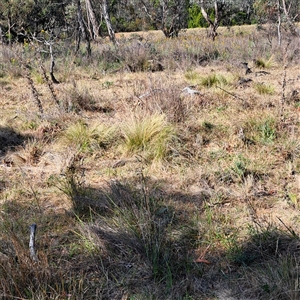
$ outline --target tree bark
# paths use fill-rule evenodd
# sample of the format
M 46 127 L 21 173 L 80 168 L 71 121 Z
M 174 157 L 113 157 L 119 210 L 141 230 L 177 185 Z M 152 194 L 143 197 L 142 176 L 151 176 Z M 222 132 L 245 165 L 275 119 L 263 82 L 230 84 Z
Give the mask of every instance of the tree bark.
M 98 30 L 99 32 L 99 25 L 94 12 L 91 1 L 89 0 L 85 0 L 86 2 L 87 16 L 88 20 L 90 23 L 92 28 L 90 28 L 92 38 L 95 39 L 99 37 Z
M 8 24 L 8 35 L 9 47 L 13 46 L 12 45 L 12 38 L 11 33 L 12 35 L 11 30 L 12 26 L 11 24 L 11 20 L 10 11 L 9 9 L 9 14 L 7 22 Z
M 110 40 L 116 45 L 117 43 L 114 30 L 113 30 L 109 15 L 108 11 L 107 0 L 102 0 L 102 13 L 107 27 Z
M 286 4 L 285 0 L 282 0 L 283 9 L 288 25 L 289 28 L 291 33 L 293 34 L 291 35 L 297 36 L 298 34 L 296 30 L 296 27 L 293 21 L 290 16 L 289 11 L 286 6 Z
M 217 1 L 214 2 L 215 12 L 215 17 L 214 21 L 211 19 L 210 18 L 206 12 L 203 5 L 203 1 L 200 6 L 201 12 L 206 21 L 209 23 L 209 28 L 210 32 L 209 33 L 209 37 L 211 37 L 214 41 L 217 35 L 217 32 L 216 32 L 219 25 L 220 20 L 219 19 L 219 14 L 218 10 Z
M 278 17 L 277 31 L 278 39 L 278 44 L 280 47 L 281 43 L 281 19 L 280 4 L 280 0 L 277 0 Z
M 90 41 L 90 37 L 85 24 L 84 22 L 83 15 L 82 11 L 81 4 L 80 0 L 77 0 L 77 13 L 78 21 L 80 29 L 80 31 L 84 39 L 86 40 L 87 44 L 87 51 L 89 57 L 91 54 L 91 48 Z M 80 38 L 79 36 L 79 40 L 80 42 Z

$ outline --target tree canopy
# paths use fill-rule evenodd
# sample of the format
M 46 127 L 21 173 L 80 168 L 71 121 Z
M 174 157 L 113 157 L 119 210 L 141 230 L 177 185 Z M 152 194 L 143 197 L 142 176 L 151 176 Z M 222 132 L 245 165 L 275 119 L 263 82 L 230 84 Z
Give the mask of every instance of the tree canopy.
M 255 23 L 277 22 L 279 11 L 282 15 L 282 21 L 291 23 L 299 20 L 299 1 L 289 0 L 191 0 L 109 0 L 102 1 L 90 0 L 48 0 L 1 0 L 0 5 L 0 30 L 1 40 L 10 43 L 14 41 L 24 42 L 27 36 L 36 36 L 45 31 L 51 32 L 61 37 L 75 37 L 74 33 L 83 32 L 83 25 L 86 29 L 86 33 L 91 40 L 104 35 L 110 30 L 109 36 L 114 32 L 136 31 L 154 29 L 162 30 L 166 37 L 176 37 L 181 29 L 195 27 L 210 27 L 227 26 Z M 82 12 L 82 18 L 78 12 L 79 5 Z

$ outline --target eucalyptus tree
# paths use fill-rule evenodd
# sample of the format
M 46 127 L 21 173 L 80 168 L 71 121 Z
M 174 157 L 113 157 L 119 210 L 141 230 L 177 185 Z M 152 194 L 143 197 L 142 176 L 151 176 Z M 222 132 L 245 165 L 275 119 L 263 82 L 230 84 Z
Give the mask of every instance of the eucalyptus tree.
M 108 6 L 107 0 L 101 0 L 102 12 L 107 28 L 110 40 L 116 45 L 117 43 L 115 35 L 115 32 L 112 26 L 111 20 L 109 15 Z
M 282 15 L 284 21 L 288 23 L 288 25 L 292 24 L 293 26 L 295 21 L 299 21 L 300 19 L 299 11 L 300 11 L 300 0 L 255 0 L 253 5 L 255 10 L 255 13 L 261 23 L 272 22 L 276 22 L 278 19 L 278 12 Z
M 81 3 L 81 1 L 79 0 L 77 0 L 77 16 L 79 27 L 78 33 L 79 31 L 77 43 L 76 52 L 78 52 L 80 46 L 81 36 L 86 41 L 87 45 L 87 53 L 89 57 L 91 54 L 91 37 L 89 32 L 88 31 L 85 20 L 84 19 Z
M 284 25 L 293 36 L 299 36 L 299 32 L 296 27 L 295 22 L 300 20 L 299 12 L 300 10 L 300 0 L 255 0 L 254 5 L 255 13 L 260 23 L 269 23 L 277 26 L 278 44 L 281 44 L 281 36 L 282 26 Z
M 169 38 L 172 38 L 178 36 L 180 29 L 187 28 L 188 14 L 188 9 L 190 2 L 189 0 L 138 0 L 139 4 L 140 10 L 153 26 L 158 29 L 163 31 L 164 35 Z
M 208 36 L 215 40 L 215 39 L 217 35 L 217 30 L 220 25 L 222 20 L 229 14 L 230 14 L 232 6 L 232 2 L 228 0 L 200 0 L 199 3 L 201 10 L 201 12 L 203 16 L 209 25 L 209 31 Z M 209 15 L 207 12 L 209 8 L 213 8 L 213 14 Z
M 67 28 L 66 9 L 71 2 L 71 0 L 49 0 L 51 1 L 43 0 L 30 0 L 26 1 L 22 0 L 0 0 L 0 26 L 4 35 L 9 43 L 16 41 L 22 42 L 29 36 L 37 36 L 42 31 L 54 30 L 59 31 L 63 28 Z
M 93 39 L 97 39 L 99 36 L 99 30 L 100 26 L 91 0 L 85 0 L 87 16 L 87 27 L 92 38 Z

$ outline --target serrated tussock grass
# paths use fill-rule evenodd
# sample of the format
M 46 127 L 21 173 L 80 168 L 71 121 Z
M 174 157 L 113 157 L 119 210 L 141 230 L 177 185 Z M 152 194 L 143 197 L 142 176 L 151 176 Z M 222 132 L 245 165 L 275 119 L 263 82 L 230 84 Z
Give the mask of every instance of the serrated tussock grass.
M 251 141 L 263 144 L 266 144 L 271 143 L 275 141 L 277 137 L 277 122 L 275 118 L 270 116 L 260 116 L 256 118 L 253 118 L 255 117 L 250 118 L 246 121 L 244 125 L 246 136 Z
M 255 90 L 261 95 L 273 95 L 275 92 L 275 88 L 271 85 L 263 83 L 255 83 L 254 86 Z
M 125 141 L 124 146 L 125 152 L 129 153 L 138 154 L 142 154 L 151 159 L 162 159 L 167 157 L 169 146 L 175 139 L 176 135 L 175 133 L 175 129 L 167 120 L 165 114 L 154 114 L 143 116 L 139 115 L 137 116 L 131 117 L 131 119 L 123 124 L 121 130 Z
M 258 68 L 266 69 L 271 68 L 276 66 L 276 62 L 274 56 L 275 55 L 271 55 L 268 59 L 260 58 L 254 60 L 254 66 Z
M 80 121 L 69 126 L 63 133 L 61 138 L 61 142 L 66 145 L 76 148 L 80 152 L 90 152 L 98 151 L 102 149 L 107 147 L 114 142 L 117 135 L 117 131 L 115 127 L 111 126 L 111 127 L 100 123 L 100 124 L 95 123 L 91 125 L 86 124 Z
M 222 74 L 213 73 L 201 78 L 200 81 L 200 85 L 201 85 L 208 88 L 219 86 L 225 86 L 229 84 L 230 80 L 228 77 Z

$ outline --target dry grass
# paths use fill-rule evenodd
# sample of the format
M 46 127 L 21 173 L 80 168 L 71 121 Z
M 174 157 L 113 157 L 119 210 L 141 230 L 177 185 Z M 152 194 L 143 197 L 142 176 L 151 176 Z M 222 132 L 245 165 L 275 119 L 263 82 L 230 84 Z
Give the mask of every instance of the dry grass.
M 71 45 L 57 45 L 57 77 L 61 83 L 53 86 L 57 102 L 53 100 L 52 92 L 42 78 L 33 47 L 8 49 L 1 44 L 0 84 L 0 171 L 0 298 L 43 299 L 299 299 L 299 193 L 300 189 L 299 102 L 299 41 L 293 40 L 285 54 L 286 40 L 280 48 L 270 28 L 257 31 L 254 26 L 243 26 L 230 29 L 220 28 L 220 34 L 214 43 L 207 39 L 205 30 L 189 30 L 173 40 L 166 40 L 159 34 L 145 34 L 138 43 L 135 34 L 119 35 L 120 49 L 115 49 L 107 41 L 93 45 L 92 56 L 88 61 L 84 55 L 73 55 Z M 42 115 L 31 98 L 31 91 L 21 68 L 16 66 L 18 60 L 30 61 L 30 75 L 43 107 Z M 29 225 L 36 222 L 38 228 L 36 244 L 38 263 L 31 261 L 28 247 Z M 282 83 L 284 58 L 287 65 L 286 85 L 283 90 Z M 188 94 L 181 90 L 190 85 L 200 93 Z M 248 62 L 253 73 L 246 74 L 241 62 Z M 280 107 L 283 92 L 285 96 L 284 108 Z

